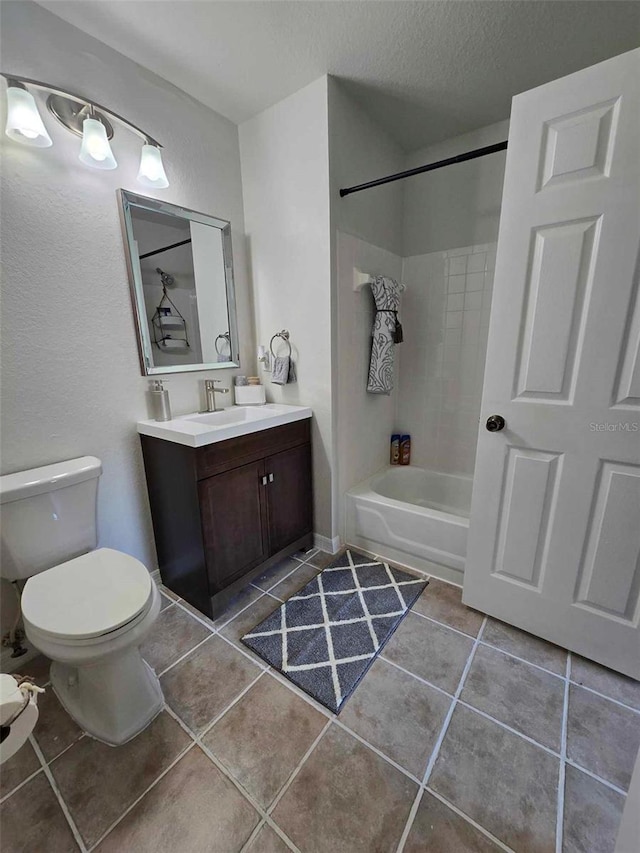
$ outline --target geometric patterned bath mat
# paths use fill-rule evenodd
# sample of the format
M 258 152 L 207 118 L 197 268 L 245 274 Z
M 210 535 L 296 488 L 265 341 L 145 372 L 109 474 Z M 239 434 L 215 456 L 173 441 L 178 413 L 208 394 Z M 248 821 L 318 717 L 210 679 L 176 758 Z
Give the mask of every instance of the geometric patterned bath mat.
M 299 687 L 333 712 L 338 713 L 409 609 L 427 586 L 426 581 L 360 554 L 348 550 L 242 638 L 242 642 Z

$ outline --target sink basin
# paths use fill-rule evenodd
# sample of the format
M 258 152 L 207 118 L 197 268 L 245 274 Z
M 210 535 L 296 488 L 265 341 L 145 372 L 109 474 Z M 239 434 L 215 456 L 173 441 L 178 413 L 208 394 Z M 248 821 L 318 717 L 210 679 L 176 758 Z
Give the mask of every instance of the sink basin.
M 277 404 L 266 404 L 252 407 L 242 406 L 233 406 L 219 411 L 208 413 L 191 413 L 174 417 L 171 421 L 161 422 L 146 420 L 138 422 L 137 428 L 138 433 L 167 440 L 192 447 L 199 447 L 308 418 L 312 417 L 312 410 L 306 407 Z
M 178 416 L 175 420 L 183 420 L 215 426 L 220 426 L 243 423 L 247 421 L 256 421 L 263 420 L 265 416 L 258 409 L 254 408 L 238 406 L 209 413 L 200 413 L 192 415 L 182 416 Z

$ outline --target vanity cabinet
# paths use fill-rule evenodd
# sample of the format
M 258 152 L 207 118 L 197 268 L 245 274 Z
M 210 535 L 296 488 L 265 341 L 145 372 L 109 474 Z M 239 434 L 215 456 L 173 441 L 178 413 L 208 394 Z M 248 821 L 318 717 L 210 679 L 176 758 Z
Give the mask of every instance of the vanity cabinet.
M 215 617 L 238 590 L 272 564 L 301 548 L 312 547 L 312 493 L 310 421 L 306 419 L 196 448 L 141 434 L 141 440 L 160 571 L 164 584 L 210 617 Z

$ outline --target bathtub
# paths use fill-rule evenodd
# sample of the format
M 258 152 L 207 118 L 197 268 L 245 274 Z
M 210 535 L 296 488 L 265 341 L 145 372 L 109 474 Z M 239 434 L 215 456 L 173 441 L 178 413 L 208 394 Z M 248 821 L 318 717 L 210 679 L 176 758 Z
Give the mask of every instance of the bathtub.
M 472 477 L 442 473 L 409 466 L 389 466 L 347 492 L 345 530 L 347 542 L 393 561 L 462 584 L 465 561 L 472 487 Z

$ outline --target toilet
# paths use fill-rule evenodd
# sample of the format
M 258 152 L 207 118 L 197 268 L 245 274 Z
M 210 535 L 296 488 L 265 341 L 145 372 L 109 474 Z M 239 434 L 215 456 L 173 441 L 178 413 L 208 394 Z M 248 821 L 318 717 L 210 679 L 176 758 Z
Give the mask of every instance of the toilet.
M 26 635 L 31 644 L 52 660 L 50 675 L 52 688 L 67 712 L 88 734 L 110 745 L 122 745 L 143 730 L 163 708 L 164 699 L 157 675 L 140 655 L 140 646 L 153 626 L 160 609 L 160 595 L 147 569 L 139 560 L 111 548 L 97 548 L 97 487 L 102 468 L 99 458 L 87 456 L 0 477 L 0 502 L 2 514 L 0 576 L 6 580 L 25 582 L 21 604 Z

